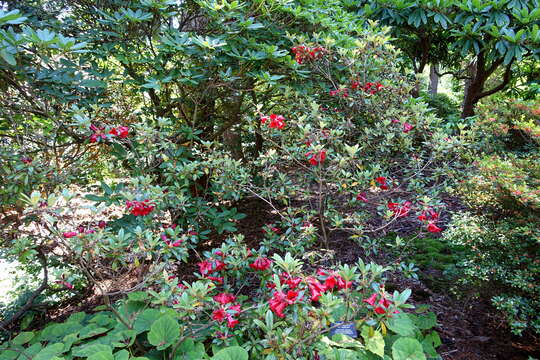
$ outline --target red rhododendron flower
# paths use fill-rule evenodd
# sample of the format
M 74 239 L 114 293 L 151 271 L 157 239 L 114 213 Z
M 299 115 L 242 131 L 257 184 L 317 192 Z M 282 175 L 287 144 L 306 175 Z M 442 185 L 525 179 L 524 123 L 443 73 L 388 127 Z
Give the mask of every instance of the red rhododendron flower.
M 271 128 L 275 128 L 279 130 L 283 129 L 285 125 L 284 118 L 282 115 L 271 114 L 270 116 L 270 120 L 269 127 Z
M 130 211 L 132 215 L 137 216 L 143 216 L 147 215 L 154 209 L 155 205 L 156 204 L 150 203 L 150 200 L 146 199 L 148 200 L 140 201 L 126 201 L 126 205 L 127 207 Z
M 104 221 L 102 220 L 98 222 L 98 226 L 100 229 L 104 229 L 107 225 L 108 224 Z
M 362 300 L 362 301 L 367 303 L 372 306 L 374 306 L 375 302 L 376 302 L 377 294 L 378 293 L 376 293 L 372 294 L 369 298 Z
M 326 287 L 322 284 L 316 279 L 312 277 L 308 277 L 306 280 L 308 284 L 308 287 L 311 293 L 311 300 L 314 301 L 318 301 L 318 300 L 324 291 L 326 291 Z
M 269 300 L 270 308 L 277 316 L 282 318 L 286 315 L 283 314 L 284 309 L 289 305 L 294 304 L 298 297 L 299 293 L 293 290 L 289 290 L 286 295 L 282 292 L 274 292 L 273 298 Z
M 227 315 L 227 326 L 230 328 L 234 328 L 239 322 L 238 320 L 229 315 L 228 317 Z
M 366 202 L 367 204 L 368 200 L 366 196 L 366 192 L 363 192 L 361 193 L 356 196 L 356 200 Z
M 418 216 L 418 219 L 421 221 L 427 221 L 427 218 L 425 212 L 422 212 L 421 215 Z
M 442 229 L 436 226 L 434 223 L 430 222 L 427 227 L 427 230 L 432 233 L 437 233 L 442 231 Z
M 287 273 L 281 273 L 279 276 L 281 285 L 287 284 L 288 285 L 290 289 L 294 289 L 301 283 L 302 279 L 299 277 L 293 277 L 291 276 Z
M 214 300 L 219 303 L 223 305 L 234 302 L 236 299 L 236 297 L 234 295 L 226 293 L 221 293 L 213 297 Z
M 106 140 L 107 138 L 105 133 L 104 132 L 105 128 L 103 127 L 98 128 L 98 127 L 92 124 L 90 126 L 90 130 L 94 131 L 93 132 L 93 133 L 90 137 L 90 142 L 93 143 L 97 142 L 99 139 Z
M 116 128 L 112 128 L 109 133 L 110 134 L 115 136 L 119 136 L 121 138 L 126 138 L 129 134 L 129 128 L 125 126 L 120 126 Z
M 221 308 L 220 309 L 214 310 L 212 314 L 212 319 L 218 321 L 222 321 L 226 318 L 227 314 L 225 310 Z
M 375 180 L 379 185 L 379 187 L 383 190 L 387 190 L 388 188 L 387 181 L 386 177 L 380 176 L 375 179 Z
M 206 278 L 212 281 L 215 281 L 220 284 L 223 284 L 224 278 L 222 277 L 207 276 Z
M 226 267 L 225 263 L 219 260 L 215 259 L 210 259 L 212 260 L 206 260 L 202 262 L 198 263 L 199 268 L 200 272 L 203 276 L 214 272 L 222 270 Z
M 316 154 L 311 151 L 308 152 L 304 155 L 307 157 L 310 164 L 315 166 L 316 165 L 322 164 L 326 158 L 326 151 L 323 149 Z
M 388 208 L 392 211 L 393 211 L 395 216 L 399 217 L 403 217 L 407 216 L 411 209 L 411 207 L 410 209 L 411 203 L 407 201 L 402 204 L 396 203 L 389 201 L 388 204 Z
M 298 64 L 301 64 L 306 61 L 314 61 L 320 59 L 328 51 L 323 47 L 319 46 L 311 48 L 304 45 L 300 45 L 292 48 L 292 51 L 295 55 L 295 59 Z
M 382 90 L 383 86 L 382 84 L 378 82 L 374 83 L 370 82 L 368 82 L 363 86 L 363 90 L 368 93 L 372 94 L 372 95 Z
M 271 266 L 272 262 L 270 259 L 266 258 L 258 257 L 253 263 L 249 265 L 252 269 L 262 271 L 266 270 Z
M 407 122 L 406 121 L 403 125 L 403 131 L 404 133 L 408 133 L 409 131 L 413 129 L 413 125 L 412 125 Z
M 73 231 L 69 232 L 64 232 L 63 235 L 64 238 L 71 238 L 76 236 L 79 234 L 76 232 Z

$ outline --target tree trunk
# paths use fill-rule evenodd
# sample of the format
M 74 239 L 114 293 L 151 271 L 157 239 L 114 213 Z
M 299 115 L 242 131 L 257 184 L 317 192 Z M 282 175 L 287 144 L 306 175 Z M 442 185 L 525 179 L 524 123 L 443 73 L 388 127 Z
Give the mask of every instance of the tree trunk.
M 242 143 L 240 134 L 239 133 L 240 129 L 235 129 L 231 127 L 223 132 L 223 143 L 228 151 L 229 150 L 232 156 L 236 160 L 243 160 L 244 158 Z
M 468 78 L 465 82 L 464 91 L 464 97 L 462 105 L 462 109 L 461 118 L 465 118 L 467 117 L 474 116 L 474 109 L 477 102 L 476 94 L 481 91 L 483 86 L 478 87 L 479 80 L 479 76 L 477 62 L 473 61 L 468 65 L 467 70 Z M 482 71 L 482 69 L 479 70 Z
M 438 91 L 439 77 L 437 73 L 439 72 L 439 68 L 438 64 L 432 64 L 430 67 L 430 77 L 429 90 L 429 94 L 432 96 L 436 95 Z

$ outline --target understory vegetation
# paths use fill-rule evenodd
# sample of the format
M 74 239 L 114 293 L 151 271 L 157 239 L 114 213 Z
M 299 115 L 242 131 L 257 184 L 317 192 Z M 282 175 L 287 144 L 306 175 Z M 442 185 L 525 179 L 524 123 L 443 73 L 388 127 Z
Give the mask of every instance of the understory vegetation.
M 443 297 L 457 307 L 485 301 L 484 315 L 497 322 L 498 341 L 510 336 L 530 342 L 529 359 L 537 354 L 540 329 L 540 150 L 540 7 L 538 1 L 383 0 L 248 0 L 244 1 L 186 0 L 33 0 L 0 2 L 0 252 L 0 259 L 17 270 L 1 277 L 11 284 L 0 299 L 0 360 L 28 359 L 153 360 L 206 359 L 407 360 L 450 359 L 461 349 L 453 349 L 445 314 L 435 299 Z M 459 359 L 478 359 L 463 352 Z

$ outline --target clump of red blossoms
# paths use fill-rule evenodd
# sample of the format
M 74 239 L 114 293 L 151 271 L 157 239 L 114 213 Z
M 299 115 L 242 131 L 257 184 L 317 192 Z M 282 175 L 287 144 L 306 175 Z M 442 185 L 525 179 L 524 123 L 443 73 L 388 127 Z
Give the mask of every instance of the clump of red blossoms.
M 266 270 L 271 266 L 272 262 L 271 260 L 267 258 L 259 257 L 253 263 L 249 265 L 252 269 L 262 271 Z
M 307 280 L 308 287 L 311 293 L 311 300 L 314 301 L 318 301 L 321 295 L 327 290 L 325 285 L 321 284 L 318 280 L 313 277 L 309 277 L 305 279 Z
M 403 125 L 403 131 L 404 133 L 408 133 L 410 131 L 414 128 L 414 126 L 407 122 L 406 121 Z
M 384 190 L 388 190 L 389 187 L 388 186 L 386 177 L 380 176 L 375 179 L 375 180 L 379 185 L 380 189 Z
M 311 48 L 304 45 L 300 45 L 292 48 L 292 51 L 295 55 L 295 59 L 298 64 L 302 64 L 305 62 L 313 61 L 321 59 L 327 51 L 324 47 L 319 46 Z
M 383 85 L 379 82 L 371 83 L 373 82 L 367 82 L 363 87 L 364 92 L 366 92 L 373 95 L 374 94 L 375 94 L 383 89 Z
M 356 200 L 365 202 L 366 204 L 368 201 L 367 197 L 366 192 L 364 192 L 357 194 L 356 199 Z
M 107 134 L 105 134 L 105 127 L 98 127 L 91 123 L 90 128 L 94 133 L 90 136 L 90 142 L 93 143 L 97 142 L 101 139 L 103 141 L 107 140 Z M 129 127 L 123 126 L 117 126 L 119 127 L 114 127 L 107 133 L 111 136 L 117 136 L 121 138 L 126 138 L 129 134 Z
M 429 232 L 433 233 L 437 233 L 442 231 L 442 229 L 435 225 L 435 223 L 439 218 L 439 214 L 432 209 L 428 209 L 430 210 L 424 211 L 418 217 L 419 220 L 424 222 L 428 222 L 427 229 Z
M 222 305 L 226 305 L 226 304 L 235 302 L 236 301 L 236 297 L 234 295 L 227 293 L 221 293 L 217 295 L 212 298 L 217 302 Z
M 400 217 L 404 217 L 408 215 L 411 209 L 411 202 L 407 201 L 406 201 L 402 204 L 396 203 L 389 201 L 388 204 L 388 208 L 392 211 L 393 211 L 395 216 Z
M 126 201 L 126 206 L 133 216 L 144 216 L 149 214 L 154 209 L 155 205 L 155 204 L 151 203 L 149 199 L 142 201 Z
M 212 315 L 212 319 L 221 322 L 227 319 L 227 325 L 229 328 L 233 328 L 240 322 L 233 316 L 238 316 L 241 312 L 241 305 L 237 304 L 236 305 L 232 305 L 226 308 L 222 307 L 213 311 Z
M 211 260 L 206 260 L 197 264 L 199 267 L 200 272 L 203 276 L 225 269 L 226 265 L 223 261 L 215 259 L 209 259 Z
M 333 290 L 336 286 L 339 290 L 351 288 L 353 282 L 346 282 L 337 272 L 333 271 L 328 271 L 321 269 L 317 269 L 317 275 L 321 276 L 326 277 L 325 282 L 325 290 Z
M 115 136 L 119 136 L 120 138 L 124 138 L 128 137 L 129 133 L 129 127 L 124 126 L 120 126 L 118 127 L 112 128 L 109 133 L 111 135 Z
M 310 151 L 305 154 L 310 164 L 314 166 L 317 165 L 322 164 L 326 158 L 326 150 L 323 149 L 317 153 Z
M 338 96 L 343 98 L 347 98 L 349 96 L 348 89 L 346 88 L 341 89 L 331 90 L 329 93 L 330 96 Z
M 281 115 L 272 114 L 269 116 L 261 116 L 261 123 L 264 124 L 268 121 L 268 127 L 270 128 L 274 128 L 280 130 L 284 128 L 285 126 L 285 118 Z
M 63 235 L 64 238 L 70 238 L 74 237 L 78 235 L 78 232 L 70 231 L 72 232 L 64 232 Z
M 90 136 L 90 140 L 88 140 L 92 143 L 94 143 L 101 139 L 103 141 L 107 139 L 107 135 L 104 133 L 105 127 L 101 127 L 99 128 L 93 124 L 90 125 L 90 130 L 94 131 L 92 132 L 94 133 Z
M 380 296 L 378 303 L 377 302 L 377 298 L 379 294 L 375 293 L 368 298 L 363 300 L 363 302 L 365 302 L 371 306 L 374 307 L 374 310 L 376 313 L 381 315 L 387 313 L 389 306 L 393 303 L 389 300 L 388 300 L 384 294 L 380 294 Z M 394 313 L 398 313 L 400 312 L 396 310 Z
M 269 301 L 270 308 L 277 316 L 282 318 L 285 317 L 284 311 L 286 307 L 295 303 L 299 298 L 299 292 L 290 289 L 287 293 L 277 291 L 273 293 L 273 297 Z

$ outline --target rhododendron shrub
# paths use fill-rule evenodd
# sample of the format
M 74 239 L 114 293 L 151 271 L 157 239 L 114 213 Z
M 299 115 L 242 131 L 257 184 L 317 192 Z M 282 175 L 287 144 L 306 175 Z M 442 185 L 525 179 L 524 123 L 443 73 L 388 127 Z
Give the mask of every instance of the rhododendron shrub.
M 537 259 L 540 255 L 539 239 L 540 179 L 540 137 L 534 135 L 540 133 L 538 103 L 495 99 L 484 103 L 480 108 L 481 115 L 468 134 L 467 152 L 463 155 L 476 160 L 456 176 L 463 176 L 463 181 L 455 185 L 455 191 L 469 207 L 468 212 L 455 212 L 447 234 L 443 233 L 446 240 L 463 253 L 456 269 L 456 281 L 463 286 L 463 292 L 475 295 L 479 291 L 490 298 L 492 303 L 501 313 L 514 333 L 521 334 L 529 330 L 540 334 L 540 296 L 537 284 L 540 277 Z

